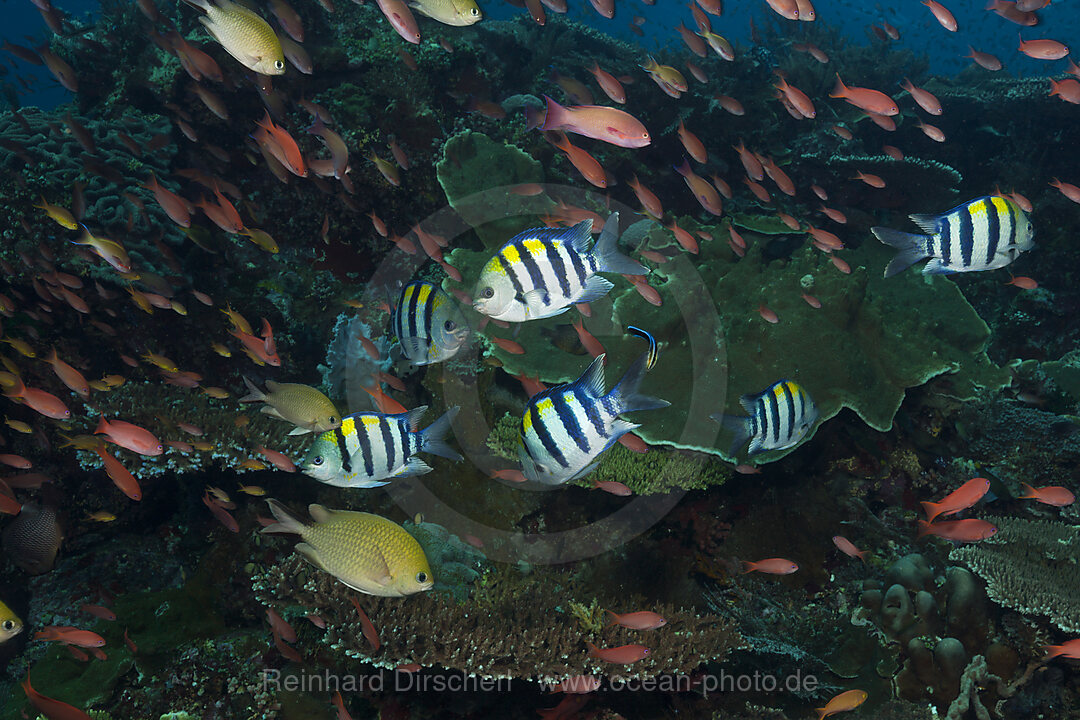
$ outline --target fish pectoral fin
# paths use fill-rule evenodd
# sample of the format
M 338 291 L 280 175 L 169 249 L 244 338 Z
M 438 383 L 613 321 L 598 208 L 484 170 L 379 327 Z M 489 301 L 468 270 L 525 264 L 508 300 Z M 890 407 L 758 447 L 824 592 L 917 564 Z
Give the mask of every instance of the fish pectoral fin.
M 396 478 L 401 478 L 424 474 L 431 472 L 432 468 L 422 459 L 416 456 L 412 456 L 407 461 L 398 471 L 394 476 Z
M 287 434 L 290 436 L 306 434 L 312 432 L 312 429 L 300 426 L 297 426 Z
M 399 339 L 399 344 L 403 352 L 407 358 L 415 363 L 419 360 L 427 361 L 428 345 L 422 339 L 415 337 Z
M 319 557 L 317 551 L 310 545 L 306 543 L 299 543 L 294 548 L 305 560 L 317 568 L 324 571 L 328 571 Z
M 522 301 L 526 306 L 529 312 L 535 314 L 542 314 L 546 309 L 549 299 L 549 294 L 543 289 L 538 288 L 522 294 Z
M 933 258 L 927 263 L 922 272 L 927 275 L 936 274 L 950 274 L 956 271 L 955 270 L 944 265 L 941 259 L 937 258 Z
M 382 562 L 382 567 L 377 569 L 373 574 L 372 581 L 381 587 L 387 587 L 392 581 L 392 577 L 387 559 L 380 548 L 377 556 L 378 560 Z

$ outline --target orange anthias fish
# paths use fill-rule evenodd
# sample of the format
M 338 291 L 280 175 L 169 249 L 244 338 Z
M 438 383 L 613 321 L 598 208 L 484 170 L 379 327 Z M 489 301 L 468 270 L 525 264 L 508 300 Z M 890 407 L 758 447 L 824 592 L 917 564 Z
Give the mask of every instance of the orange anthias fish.
M 649 654 L 650 648 L 641 645 L 633 644 L 610 648 L 599 648 L 591 643 L 587 643 L 589 657 L 607 662 L 619 664 L 630 664 L 642 659 Z
M 1062 657 L 1074 659 L 1080 659 L 1080 638 L 1076 638 L 1068 641 L 1060 645 L 1048 645 L 1043 648 L 1046 653 L 1045 659 L 1049 660 L 1056 657 Z
M 104 434 L 111 442 L 124 448 L 143 455 L 152 456 L 162 455 L 163 449 L 161 442 L 150 432 L 136 425 L 120 420 L 109 421 L 101 417 L 94 434 Z
M 647 611 L 640 611 L 622 614 L 618 614 L 609 610 L 604 611 L 610 616 L 609 625 L 618 625 L 629 629 L 640 630 L 649 630 L 659 628 L 666 624 L 667 620 L 655 612 Z
M 35 633 L 34 640 L 53 641 L 88 648 L 105 646 L 105 639 L 99 635 L 90 631 L 68 626 L 48 626 Z
M 849 87 L 844 84 L 839 74 L 837 74 L 837 84 L 829 97 L 844 99 L 851 104 L 863 110 L 880 115 L 893 116 L 899 113 L 898 107 L 891 97 L 880 91 L 861 87 Z
M 99 446 L 95 450 L 102 460 L 109 477 L 124 494 L 134 501 L 140 501 L 142 496 L 140 487 L 134 476 L 124 467 L 122 463 L 104 448 Z
M 1075 495 L 1065 487 L 1055 486 L 1036 488 L 1026 483 L 1022 483 L 1024 494 L 1017 496 L 1020 499 L 1033 499 L 1041 503 L 1053 506 L 1062 507 L 1070 505 L 1075 502 Z
M 926 535 L 933 535 L 956 542 L 977 542 L 988 538 L 997 533 L 997 527 L 986 521 L 979 519 L 968 519 L 953 521 L 943 521 L 932 524 L 920 519 L 918 523 L 918 532 L 917 537 L 921 538 Z
M 623 111 L 609 107 L 588 105 L 563 107 L 545 94 L 546 111 L 541 130 L 563 130 L 613 144 L 621 147 L 636 148 L 647 146 L 651 143 L 651 137 L 643 124 L 631 115 Z
M 796 562 L 783 558 L 771 558 L 755 562 L 745 561 L 744 564 L 743 574 L 755 571 L 769 574 L 784 575 L 791 574 L 797 571 L 799 567 Z
M 937 503 L 925 501 L 919 503 L 927 514 L 927 522 L 933 522 L 939 515 L 950 515 L 971 507 L 981 499 L 989 489 L 990 481 L 986 478 L 975 478 L 968 481 Z
M 851 557 L 856 557 L 865 562 L 865 556 L 868 550 L 858 550 L 854 544 L 849 540 L 839 535 L 832 538 L 834 545 L 845 554 Z
M 850 690 L 841 693 L 832 698 L 824 707 L 814 709 L 818 714 L 817 720 L 822 720 L 831 715 L 852 710 L 861 705 L 868 698 L 868 692 L 861 690 Z
M 90 716 L 77 708 L 64 702 L 47 697 L 38 692 L 31 685 L 29 672 L 25 680 L 21 685 L 27 698 L 37 711 L 51 720 L 91 720 Z

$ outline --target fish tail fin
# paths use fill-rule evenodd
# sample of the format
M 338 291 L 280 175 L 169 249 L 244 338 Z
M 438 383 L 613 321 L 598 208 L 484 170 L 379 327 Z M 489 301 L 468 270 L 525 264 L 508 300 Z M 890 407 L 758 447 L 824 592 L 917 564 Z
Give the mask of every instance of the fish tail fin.
M 941 512 L 937 503 L 926 501 L 921 501 L 920 504 L 927 516 L 927 522 L 932 522 Z
M 687 177 L 692 171 L 689 162 L 688 158 L 684 156 L 683 161 L 681 165 L 672 165 L 673 169 L 681 175 Z
M 249 402 L 265 401 L 267 399 L 267 395 L 255 385 L 247 376 L 243 376 L 243 380 L 249 391 L 249 394 L 239 399 L 240 403 Z
M 97 425 L 94 431 L 94 434 L 107 434 L 109 430 L 108 423 L 104 416 L 101 416 Z
M 846 97 L 848 89 L 842 81 L 842 80 L 838 72 L 836 75 L 837 81 L 832 92 L 830 93 L 829 97 L 834 98 L 842 98 Z
M 543 125 L 545 121 L 545 111 L 541 108 L 534 106 L 525 106 L 523 111 L 526 123 L 526 132 L 536 129 Z
M 278 522 L 265 527 L 260 531 L 263 533 L 279 533 L 302 534 L 306 527 L 301 521 L 291 515 L 287 509 L 278 501 L 272 498 L 268 498 L 267 503 L 274 517 Z
M 920 518 L 917 522 L 918 529 L 917 534 L 917 538 L 920 538 L 930 533 L 931 523 Z
M 711 419 L 720 423 L 723 428 L 729 431 L 733 434 L 733 439 L 730 452 L 730 456 L 735 456 L 743 444 L 749 440 L 752 434 L 751 427 L 751 418 L 746 416 L 740 416 L 718 413 L 709 416 Z
M 828 712 L 826 708 L 814 708 L 814 712 L 818 713 L 817 720 L 823 720 L 826 716 Z
M 1034 487 L 1027 483 L 1021 482 L 1022 490 L 1024 494 L 1017 496 L 1019 500 L 1020 499 L 1029 499 L 1035 497 L 1036 495 Z
M 647 369 L 648 352 L 643 352 L 633 363 L 610 393 L 619 409 L 619 413 L 662 408 L 669 406 L 669 402 L 664 400 L 639 393 L 639 388 Z
M 871 232 L 883 243 L 899 250 L 887 266 L 884 273 L 884 277 L 888 278 L 901 272 L 920 260 L 930 256 L 926 248 L 927 235 L 914 234 L 883 227 L 872 227 Z
M 604 612 L 610 617 L 606 625 L 608 627 L 609 627 L 618 623 L 618 617 L 613 611 L 605 609 Z
M 421 440 L 421 451 L 440 456 L 454 461 L 461 460 L 462 456 L 450 447 L 445 441 L 444 437 L 450 429 L 452 421 L 460 409 L 457 405 L 448 409 L 443 415 L 426 428 L 420 432 Z
M 618 246 L 618 213 L 612 213 L 605 223 L 598 240 L 591 253 L 597 263 L 599 271 L 631 275 L 644 275 L 649 273 L 648 269 L 619 251 Z
M 542 130 L 560 129 L 565 119 L 565 108 L 549 96 L 543 95 L 546 105 L 543 122 L 538 126 Z

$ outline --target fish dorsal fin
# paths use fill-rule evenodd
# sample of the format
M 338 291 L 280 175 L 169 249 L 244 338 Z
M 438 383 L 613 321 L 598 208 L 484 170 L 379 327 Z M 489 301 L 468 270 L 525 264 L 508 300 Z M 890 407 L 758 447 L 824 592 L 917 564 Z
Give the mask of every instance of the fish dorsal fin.
M 585 219 L 571 227 L 563 237 L 563 241 L 576 251 L 583 255 L 590 251 L 592 243 L 592 219 Z
M 320 523 L 328 522 L 332 519 L 333 511 L 328 510 L 327 508 L 319 504 L 310 504 L 308 508 L 309 515 L 315 522 Z
M 930 214 L 913 214 L 908 217 L 914 222 L 927 234 L 933 235 L 938 233 L 941 216 Z
M 604 396 L 605 385 L 604 366 L 604 361 L 606 354 L 602 353 L 596 357 L 584 373 L 574 384 L 582 388 L 593 398 L 600 398 Z
M 740 396 L 739 401 L 740 405 L 752 416 L 754 415 L 758 399 L 766 392 L 770 392 L 767 390 L 760 393 L 748 393 Z
M 426 412 L 429 406 L 424 405 L 413 409 L 405 413 L 405 419 L 408 424 L 411 431 L 414 432 L 418 432 L 420 428 L 420 420 Z

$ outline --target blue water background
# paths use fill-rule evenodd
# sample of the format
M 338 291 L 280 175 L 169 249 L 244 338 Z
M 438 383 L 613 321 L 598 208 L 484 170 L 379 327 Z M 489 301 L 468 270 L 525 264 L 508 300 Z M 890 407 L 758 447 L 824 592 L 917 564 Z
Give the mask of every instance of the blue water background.
M 856 0 L 818 0 L 815 4 L 819 22 L 837 26 L 850 43 L 864 45 L 873 42 L 870 26 L 886 20 L 899 29 L 902 38 L 893 45 L 927 55 L 932 74 L 953 75 L 972 63 L 963 57 L 970 46 L 997 55 L 1005 65 L 1003 72 L 1017 77 L 1061 75 L 1068 62 L 1031 60 L 1018 52 L 1018 31 L 1027 39 L 1050 37 L 1080 50 L 1080 2 L 1059 0 L 1040 12 L 1040 25 L 1024 29 L 985 9 L 983 0 L 953 0 L 945 3 L 960 24 L 958 33 L 947 32 L 918 0 L 904 0 L 887 5 Z M 685 3 L 661 0 L 651 7 L 636 1 L 616 0 L 616 15 L 611 21 L 598 15 L 586 1 L 573 0 L 568 16 L 642 48 L 645 53 L 669 46 L 690 57 L 675 28 L 681 21 L 693 29 L 692 15 Z M 772 22 L 781 26 L 795 40 L 801 39 L 806 24 L 779 19 L 762 0 L 725 0 L 723 17 L 713 18 L 713 30 L 726 37 L 742 51 L 751 45 L 750 19 L 761 29 Z M 0 0 L 0 16 L 3 20 L 0 36 L 14 43 L 31 46 L 44 42 L 51 36 L 31 0 Z M 14 72 L 27 78 L 32 90 L 20 94 L 20 103 L 47 108 L 70 100 L 72 95 L 59 86 L 44 68 L 29 65 L 4 52 L 0 54 L 9 71 L 0 81 L 12 82 Z M 54 5 L 76 18 L 92 21 L 100 8 L 97 0 L 55 0 Z M 501 0 L 478 0 L 487 21 L 505 19 L 525 13 Z M 643 38 L 632 33 L 628 28 L 634 15 L 645 17 Z M 857 68 L 845 68 L 846 81 L 858 83 Z M 291 0 L 296 6 L 315 5 L 317 0 Z M 420 17 L 421 29 L 434 21 Z

